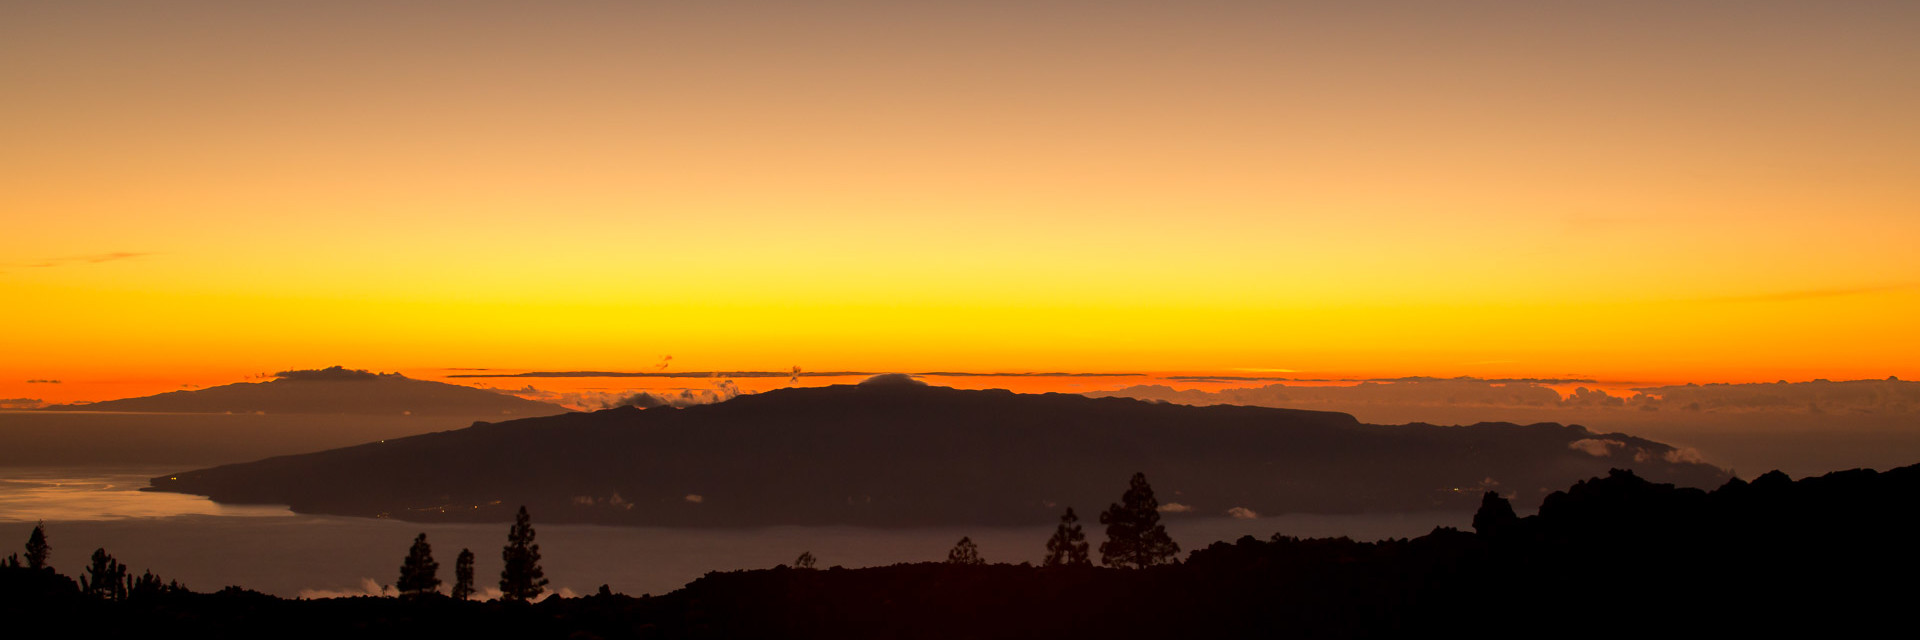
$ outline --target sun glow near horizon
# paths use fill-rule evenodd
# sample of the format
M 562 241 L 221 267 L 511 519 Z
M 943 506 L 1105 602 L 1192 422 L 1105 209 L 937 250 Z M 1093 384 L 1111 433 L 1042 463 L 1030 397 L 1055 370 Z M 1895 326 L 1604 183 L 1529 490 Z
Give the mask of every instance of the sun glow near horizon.
M 1919 313 L 1920 169 L 1920 55 L 1914 6 L 1637 3 L 1581 8 L 1491 2 L 1472 6 L 1316 9 L 1281 3 L 1212 2 L 1176 10 L 1125 2 L 1093 11 L 1068 3 L 904 7 L 855 2 L 732 13 L 714 7 L 589 5 L 536 11 L 501 3 L 296 7 L 14 6 L 0 16 L 3 82 L 22 89 L 0 107 L 0 207 L 9 231 L 0 238 L 0 397 L 76 399 L 81 380 L 207 384 L 298 365 L 414 370 L 460 365 L 529 369 L 640 369 L 669 352 L 714 370 L 1220 371 L 1258 367 L 1390 376 L 1586 377 L 1681 382 L 1920 377 Z

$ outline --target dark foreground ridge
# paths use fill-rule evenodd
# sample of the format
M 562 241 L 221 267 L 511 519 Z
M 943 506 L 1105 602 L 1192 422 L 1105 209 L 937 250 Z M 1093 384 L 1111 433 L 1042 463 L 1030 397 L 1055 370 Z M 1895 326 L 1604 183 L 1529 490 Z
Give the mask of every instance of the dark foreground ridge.
M 0 616 L 63 625 L 63 637 L 397 637 L 668 638 L 1292 637 L 1305 638 L 1405 637 L 1443 632 L 1479 637 L 1761 636 L 1845 636 L 1910 628 L 1915 569 L 1920 569 L 1920 469 L 1919 465 L 1886 471 L 1852 470 L 1796 482 L 1775 471 L 1749 483 L 1735 479 L 1711 492 L 1652 483 L 1619 469 L 1546 496 L 1537 515 L 1517 519 L 1507 500 L 1487 493 L 1472 533 L 1442 527 L 1423 537 L 1363 543 L 1347 539 L 1243 538 L 1193 551 L 1183 563 L 1140 569 L 944 563 L 857 569 L 779 568 L 710 574 L 669 595 L 636 598 L 614 593 L 522 603 L 456 601 L 445 597 L 283 600 L 236 587 L 205 594 L 150 583 L 116 599 L 85 596 L 73 580 L 48 570 L 0 567 Z
M 1171 514 L 1201 515 L 1471 510 L 1487 488 L 1531 500 L 1580 479 L 1625 466 L 1653 480 L 1697 487 L 1715 487 L 1729 476 L 1666 445 L 1621 434 L 1594 434 L 1579 426 L 1486 424 L 1461 427 L 1364 425 L 1347 414 L 1238 406 L 1193 407 L 1127 399 L 950 389 L 883 377 L 858 385 L 779 390 L 701 406 L 616 409 L 490 424 L 309 454 L 178 473 L 152 479 L 152 489 L 205 495 L 222 502 L 284 504 L 299 512 L 426 521 L 506 521 L 524 504 L 550 522 L 681 526 L 1021 524 L 1049 523 L 1067 507 L 1107 502 L 1110 479 L 1142 471 L 1155 479 Z

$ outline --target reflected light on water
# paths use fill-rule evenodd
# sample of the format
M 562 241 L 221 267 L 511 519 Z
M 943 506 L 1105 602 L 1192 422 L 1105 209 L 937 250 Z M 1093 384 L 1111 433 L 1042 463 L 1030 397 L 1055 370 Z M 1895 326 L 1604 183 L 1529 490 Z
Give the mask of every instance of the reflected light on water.
M 0 468 L 0 522 L 120 520 L 131 518 L 160 518 L 187 515 L 212 515 L 266 517 L 294 515 L 287 507 L 270 505 L 228 505 L 216 503 L 203 497 L 180 494 L 140 491 L 148 485 L 148 479 L 177 469 L 155 468 L 100 469 L 32 468 Z

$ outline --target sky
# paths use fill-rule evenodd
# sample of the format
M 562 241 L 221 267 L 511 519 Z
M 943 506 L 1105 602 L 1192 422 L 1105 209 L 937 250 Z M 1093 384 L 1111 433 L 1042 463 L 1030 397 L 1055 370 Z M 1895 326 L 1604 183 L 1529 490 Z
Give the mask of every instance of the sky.
M 6 2 L 0 17 L 0 397 L 96 400 L 293 368 L 646 370 L 668 354 L 682 370 L 1043 371 L 1286 371 L 1302 375 L 1568 377 L 1657 382 L 1920 377 L 1920 89 L 1920 4 L 1909 2 L 562 2 Z

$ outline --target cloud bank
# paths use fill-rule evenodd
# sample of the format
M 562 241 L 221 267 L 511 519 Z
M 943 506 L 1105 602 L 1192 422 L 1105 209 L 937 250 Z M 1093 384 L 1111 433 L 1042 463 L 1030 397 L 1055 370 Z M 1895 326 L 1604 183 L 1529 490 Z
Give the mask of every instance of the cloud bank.
M 1176 389 L 1166 385 L 1137 385 L 1114 391 L 1087 393 L 1094 397 L 1126 397 L 1198 405 L 1226 404 L 1331 409 L 1356 406 L 1479 407 L 1562 409 L 1629 409 L 1652 411 L 1822 413 L 1870 415 L 1908 415 L 1920 413 L 1920 383 L 1889 378 L 1882 380 L 1779 382 L 1773 383 L 1684 385 L 1634 388 L 1631 396 L 1614 395 L 1602 390 L 1579 386 L 1566 396 L 1545 384 L 1567 384 L 1571 380 L 1533 379 L 1420 378 L 1416 377 L 1361 382 L 1345 386 L 1290 386 L 1283 383 L 1209 391 Z
M 347 369 L 338 365 L 323 369 L 313 370 L 288 370 L 275 373 L 273 377 L 284 380 L 305 381 L 353 381 L 376 380 L 383 375 L 360 369 Z M 397 374 L 383 374 L 387 375 L 399 375 Z

